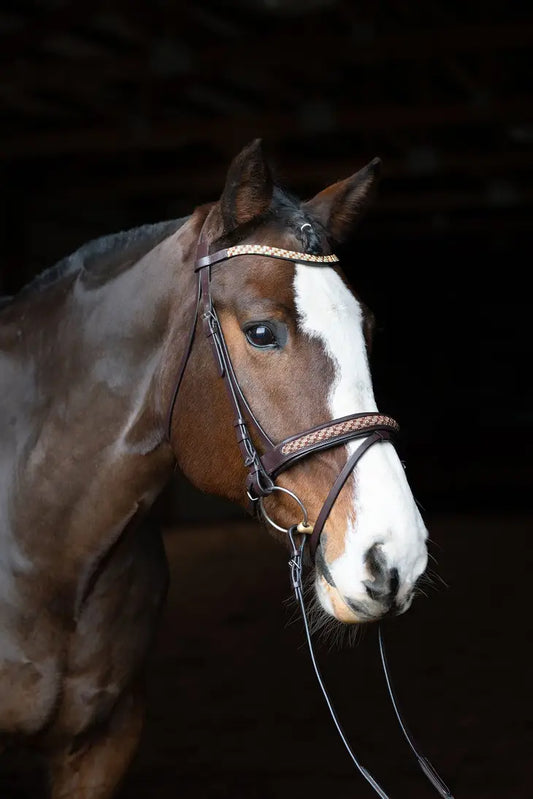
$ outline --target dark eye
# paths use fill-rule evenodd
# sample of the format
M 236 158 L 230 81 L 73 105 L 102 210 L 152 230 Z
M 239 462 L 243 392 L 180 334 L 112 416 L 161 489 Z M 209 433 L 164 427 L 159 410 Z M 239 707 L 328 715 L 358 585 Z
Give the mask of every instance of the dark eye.
M 278 346 L 278 342 L 275 333 L 269 325 L 265 323 L 256 323 L 245 328 L 245 334 L 248 341 L 252 346 L 259 348 L 273 348 Z

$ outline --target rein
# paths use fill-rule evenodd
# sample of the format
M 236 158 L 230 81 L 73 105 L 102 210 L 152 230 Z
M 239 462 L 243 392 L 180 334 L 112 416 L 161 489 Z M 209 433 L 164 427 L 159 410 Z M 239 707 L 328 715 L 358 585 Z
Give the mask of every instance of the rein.
M 320 673 L 312 642 L 302 588 L 303 557 L 307 538 L 313 564 L 325 523 L 342 488 L 362 456 L 374 444 L 389 440 L 399 429 L 397 422 L 390 417 L 377 412 L 358 413 L 332 420 L 274 444 L 253 413 L 238 383 L 211 294 L 211 267 L 237 256 L 251 254 L 306 264 L 334 264 L 340 260 L 334 255 L 315 255 L 263 245 L 237 245 L 209 254 L 204 225 L 198 240 L 196 258 L 197 290 L 194 316 L 180 365 L 166 420 L 166 435 L 170 443 L 173 413 L 193 345 L 197 326 L 200 318 L 229 398 L 237 441 L 247 471 L 246 486 L 250 513 L 263 519 L 277 530 L 287 534 L 292 548 L 289 565 L 293 590 L 301 610 L 309 652 L 317 679 L 338 732 L 354 764 L 381 799 L 390 798 L 354 754 L 338 720 Z M 310 524 L 304 504 L 294 492 L 275 483 L 276 477 L 302 458 L 321 450 L 341 445 L 350 440 L 361 438 L 362 442 L 348 459 L 332 486 L 314 524 Z M 391 702 L 401 729 L 423 772 L 443 799 L 453 799 L 452 795 L 427 758 L 420 754 L 405 726 L 393 691 L 386 658 L 382 630 L 379 626 L 378 636 L 381 661 Z M 272 520 L 263 507 L 263 499 L 276 491 L 281 492 L 291 497 L 298 506 L 302 515 L 301 521 L 286 529 Z M 249 430 L 261 444 L 262 455 L 256 447 Z M 301 544 L 295 542 L 299 533 L 302 537 Z

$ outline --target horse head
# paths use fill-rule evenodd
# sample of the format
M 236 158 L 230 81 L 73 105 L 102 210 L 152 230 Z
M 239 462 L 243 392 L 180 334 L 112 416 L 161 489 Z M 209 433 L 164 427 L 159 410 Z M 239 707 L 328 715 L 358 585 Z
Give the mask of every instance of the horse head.
M 190 222 L 206 253 L 240 246 L 233 258 L 210 267 L 210 293 L 238 387 L 259 427 L 274 444 L 304 431 L 350 415 L 377 413 L 368 356 L 372 333 L 372 316 L 350 286 L 340 266 L 324 259 L 347 240 L 367 205 L 378 178 L 379 160 L 375 160 L 350 177 L 332 185 L 303 203 L 276 185 L 263 155 L 259 140 L 246 147 L 231 163 L 219 202 L 196 209 Z M 353 623 L 376 620 L 390 612 L 402 612 L 410 606 L 415 585 L 427 565 L 426 530 L 394 446 L 390 441 L 381 441 L 366 452 L 346 480 L 331 509 L 315 553 L 315 595 L 324 611 L 342 622 Z M 247 470 L 235 439 L 235 418 L 207 337 L 197 333 L 183 377 L 170 429 L 171 444 L 182 472 L 199 488 L 248 506 Z M 299 498 L 311 524 L 315 523 L 333 484 L 360 441 L 350 440 L 333 447 L 317 449 L 276 476 L 275 484 L 293 493 L 274 491 L 261 499 L 266 512 L 279 528 L 288 528 L 301 518 L 292 494 Z M 317 257 L 317 261 L 266 257 L 256 250 L 262 246 L 275 253 L 283 251 Z M 249 436 L 260 454 L 264 445 L 253 427 Z

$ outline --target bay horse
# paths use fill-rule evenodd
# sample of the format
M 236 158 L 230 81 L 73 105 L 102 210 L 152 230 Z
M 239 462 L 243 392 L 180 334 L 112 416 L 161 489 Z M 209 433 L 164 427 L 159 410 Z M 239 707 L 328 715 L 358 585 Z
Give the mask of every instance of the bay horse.
M 407 610 L 427 562 L 426 529 L 389 436 L 393 421 L 377 412 L 367 354 L 372 334 L 372 316 L 351 289 L 334 255 L 365 209 L 379 176 L 378 159 L 304 203 L 276 185 L 258 139 L 243 149 L 231 163 L 220 200 L 196 208 L 189 217 L 110 236 L 85 245 L 2 304 L 0 312 L 0 742 L 27 742 L 43 753 L 49 768 L 50 799 L 106 799 L 114 794 L 134 754 L 142 727 L 144 662 L 165 597 L 168 575 L 161 535 L 150 520 L 149 508 L 173 475 L 176 463 L 195 487 L 247 506 L 258 502 L 277 530 L 312 531 L 336 483 L 336 492 L 313 550 L 316 599 L 324 613 L 347 625 L 378 620 L 387 613 Z M 268 483 L 276 469 L 257 471 L 257 452 L 264 453 L 262 436 L 275 447 L 286 440 L 301 448 L 313 443 L 310 457 L 294 460 Z M 236 419 L 225 375 L 231 367 L 239 400 L 256 425 Z M 200 305 L 196 269 L 204 276 L 216 317 Z M 338 484 L 339 476 L 359 445 L 377 441 Z M 355 442 L 350 425 L 368 424 Z M 229 361 L 221 357 L 221 340 Z

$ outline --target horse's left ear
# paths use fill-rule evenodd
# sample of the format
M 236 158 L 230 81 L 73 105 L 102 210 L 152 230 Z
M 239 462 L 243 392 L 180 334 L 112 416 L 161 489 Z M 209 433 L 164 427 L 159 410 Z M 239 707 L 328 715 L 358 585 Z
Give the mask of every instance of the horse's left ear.
M 313 198 L 304 204 L 305 208 L 323 224 L 331 238 L 338 243 L 343 243 L 353 231 L 355 224 L 366 210 L 379 178 L 381 163 L 380 158 L 375 158 L 351 177 L 333 184 L 319 193 Z

